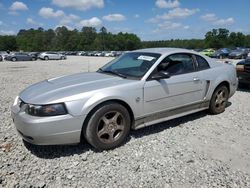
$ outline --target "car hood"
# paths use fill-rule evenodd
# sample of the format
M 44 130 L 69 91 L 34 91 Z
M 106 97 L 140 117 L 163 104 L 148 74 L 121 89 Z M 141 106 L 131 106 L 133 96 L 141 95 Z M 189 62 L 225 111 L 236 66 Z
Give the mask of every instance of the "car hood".
M 106 88 L 128 83 L 135 80 L 129 80 L 121 78 L 116 76 L 99 73 L 80 73 L 56 78 L 43 81 L 30 86 L 20 93 L 19 97 L 26 103 L 35 104 L 46 104 L 53 103 L 56 101 L 60 101 L 60 99 L 67 98 L 64 102 L 72 100 L 71 96 L 75 96 L 82 97 L 78 95 L 80 94 L 87 93 L 91 93 L 92 91 L 99 90 Z

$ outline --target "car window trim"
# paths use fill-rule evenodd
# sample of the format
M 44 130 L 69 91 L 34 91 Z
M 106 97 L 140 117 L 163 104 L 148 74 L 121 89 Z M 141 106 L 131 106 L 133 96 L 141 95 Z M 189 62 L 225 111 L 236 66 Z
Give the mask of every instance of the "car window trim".
M 196 65 L 197 71 L 201 71 L 210 69 L 211 68 L 210 65 L 207 60 L 203 57 L 197 54 L 193 54 L 195 62 L 196 62 Z M 204 59 L 206 62 L 208 66 L 208 68 L 204 69 L 199 69 L 199 64 L 196 57 L 197 56 Z

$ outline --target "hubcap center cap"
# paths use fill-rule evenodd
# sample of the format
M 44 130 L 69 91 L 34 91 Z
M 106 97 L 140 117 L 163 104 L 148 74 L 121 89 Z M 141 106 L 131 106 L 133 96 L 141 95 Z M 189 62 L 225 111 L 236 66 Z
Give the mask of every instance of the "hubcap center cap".
M 108 129 L 110 131 L 114 131 L 116 127 L 117 126 L 113 123 L 112 123 L 108 124 L 107 130 Z

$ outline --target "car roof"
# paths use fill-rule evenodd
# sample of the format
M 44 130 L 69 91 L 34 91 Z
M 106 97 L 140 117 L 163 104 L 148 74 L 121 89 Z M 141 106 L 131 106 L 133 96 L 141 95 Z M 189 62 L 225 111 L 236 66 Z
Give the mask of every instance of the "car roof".
M 135 50 L 132 52 L 143 52 L 154 53 L 158 53 L 164 55 L 164 54 L 177 53 L 186 53 L 184 52 L 189 53 L 197 54 L 201 55 L 200 54 L 194 51 L 180 48 L 148 48 L 144 49 Z

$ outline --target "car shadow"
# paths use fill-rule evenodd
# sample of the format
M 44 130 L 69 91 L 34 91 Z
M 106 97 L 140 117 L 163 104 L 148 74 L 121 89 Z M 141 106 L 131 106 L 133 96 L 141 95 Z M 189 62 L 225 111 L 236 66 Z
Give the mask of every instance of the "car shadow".
M 250 93 L 250 87 L 238 87 L 237 91 L 246 92 Z
M 35 145 L 31 144 L 23 140 L 23 143 L 26 148 L 34 155 L 39 158 L 47 159 L 51 159 L 63 157 L 72 156 L 76 154 L 81 154 L 94 149 L 86 142 L 85 142 L 73 145 L 45 145 L 47 146 Z
M 39 158 L 47 159 L 51 159 L 63 157 L 72 156 L 76 154 L 82 154 L 89 151 L 93 151 L 96 153 L 101 152 L 95 149 L 85 141 L 83 141 L 79 144 L 73 145 L 60 145 L 44 146 L 34 145 L 29 143 L 25 141 L 23 141 L 24 144 L 27 149 L 33 154 Z M 204 117 L 208 115 L 208 111 L 206 110 L 204 111 L 203 111 L 188 115 L 182 117 L 156 124 L 136 130 L 131 130 L 130 134 L 122 145 L 126 145 L 131 139 L 132 138 L 141 138 L 149 135 L 156 134 L 165 130 L 176 127 L 191 121 Z M 228 102 L 227 107 L 231 106 L 231 102 Z

